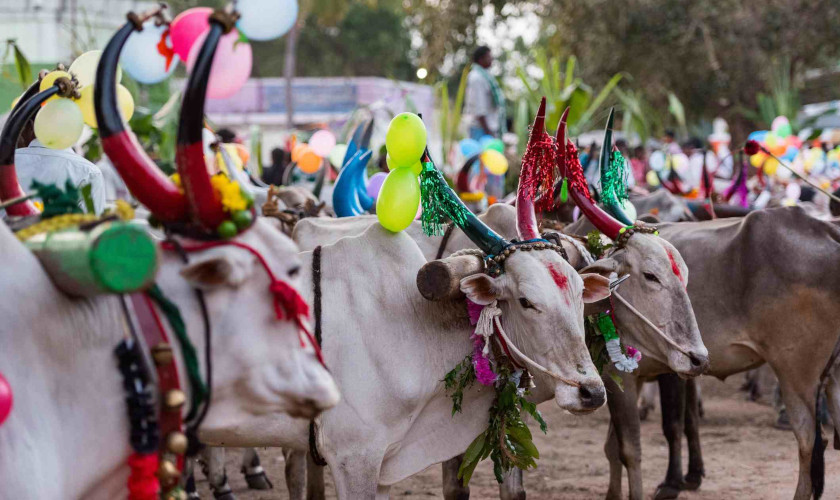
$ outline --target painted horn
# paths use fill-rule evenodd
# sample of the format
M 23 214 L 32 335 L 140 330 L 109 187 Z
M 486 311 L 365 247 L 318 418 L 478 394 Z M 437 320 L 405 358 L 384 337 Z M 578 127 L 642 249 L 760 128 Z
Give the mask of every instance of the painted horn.
M 15 150 L 21 133 L 27 122 L 32 119 L 41 108 L 41 105 L 51 97 L 59 93 L 60 89 L 58 83 L 56 85 L 36 94 L 25 101 L 21 100 L 6 122 L 0 135 L 0 200 L 8 201 L 25 196 L 26 194 L 19 184 L 14 163 Z M 40 213 L 31 200 L 27 200 L 7 207 L 6 211 L 9 216 L 32 216 Z
M 448 186 L 441 173 L 434 165 L 427 148 L 422 155 L 421 162 L 426 170 L 429 163 L 434 169 L 433 182 L 439 190 L 441 197 L 445 198 L 444 202 L 458 210 L 464 216 L 453 220 L 472 242 L 487 255 L 498 255 L 511 244 L 494 231 L 471 212 L 453 190 Z
M 176 163 L 187 198 L 190 214 L 193 220 L 208 231 L 214 231 L 226 218 L 222 204 L 213 187 L 204 156 L 203 140 L 204 112 L 208 82 L 215 52 L 222 35 L 229 32 L 234 26 L 230 15 L 222 11 L 215 11 L 210 17 L 210 27 L 188 79 L 184 93 L 177 136 Z
M 517 214 L 517 232 L 520 239 L 524 241 L 531 240 L 539 237 L 539 232 L 534 205 L 535 200 L 526 193 L 525 185 L 522 181 L 523 177 L 533 176 L 534 172 L 520 172 L 520 181 L 518 185 L 517 192 L 516 210 Z M 545 97 L 543 97 L 536 115 L 526 148 L 526 153 L 540 136 L 547 135 L 545 131 L 545 121 L 546 101 Z M 527 168 L 536 169 L 536 164 L 523 162 L 522 166 L 523 170 Z
M 367 194 L 367 182 L 366 167 L 368 162 L 369 156 L 365 160 L 364 164 L 360 167 L 354 176 L 356 187 L 358 194 L 359 201 L 363 210 L 368 211 L 372 209 L 375 203 L 375 199 Z M 373 118 L 367 124 L 359 141 L 359 151 L 365 153 L 370 152 L 370 142 L 373 130 Z
M 339 174 L 334 186 L 332 197 L 333 204 L 333 208 L 337 217 L 349 217 L 363 214 L 364 210 L 359 198 L 360 193 L 357 189 L 356 182 L 356 177 L 363 174 L 365 168 L 372 155 L 371 151 L 358 150 L 346 164 Z
M 607 212 L 614 216 L 620 222 L 627 225 L 631 225 L 634 223 L 624 211 L 614 191 L 606 188 L 609 182 L 607 174 L 610 168 L 611 157 L 614 150 L 613 139 L 614 113 L 614 108 L 611 108 L 605 130 L 599 161 L 601 188 L 601 200 Z
M 566 120 L 561 120 L 557 130 L 557 140 L 566 140 L 566 146 L 563 161 L 563 173 L 568 179 L 569 195 L 587 219 L 600 231 L 611 239 L 615 240 L 624 226 L 598 206 L 591 197 L 578 156 L 577 150 L 572 142 L 566 138 Z
M 187 212 L 187 202 L 185 197 L 168 177 L 163 174 L 145 152 L 130 129 L 127 130 L 119 111 L 116 92 L 117 88 L 116 75 L 120 53 L 128 38 L 136 28 L 134 22 L 130 20 L 113 36 L 102 53 L 97 69 L 94 90 L 95 110 L 99 133 L 104 151 L 134 197 L 145 206 L 162 222 L 180 222 L 186 220 Z
M 475 155 L 471 156 L 465 160 L 464 164 L 456 176 L 455 183 L 456 188 L 461 192 L 470 192 L 469 174 L 472 167 L 480 158 L 480 153 L 476 153 Z

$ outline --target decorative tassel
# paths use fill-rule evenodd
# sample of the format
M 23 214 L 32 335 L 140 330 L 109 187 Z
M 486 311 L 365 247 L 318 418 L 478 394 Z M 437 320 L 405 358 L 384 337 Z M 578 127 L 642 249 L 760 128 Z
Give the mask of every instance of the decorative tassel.
M 554 202 L 554 186 L 556 179 L 555 145 L 552 138 L 543 130 L 532 130 L 527 147 L 522 159 L 521 175 L 518 187 L 527 199 L 535 201 L 535 210 L 539 212 L 550 210 Z M 537 200 L 538 194 L 542 197 Z
M 158 467 L 158 458 L 156 454 L 148 454 L 134 453 L 128 457 L 128 464 L 131 470 L 127 485 L 129 491 L 128 500 L 158 500 L 159 482 L 155 474 Z
M 495 333 L 495 317 L 501 317 L 502 311 L 498 306 L 497 301 L 494 300 L 491 304 L 485 306 L 482 310 L 475 329 L 475 335 L 478 336 L 483 337 L 485 344 L 482 352 L 486 357 L 490 351 L 489 341 L 491 336 Z
M 622 353 L 620 340 L 613 319 L 609 313 L 599 313 L 596 319 L 596 323 L 598 328 L 606 342 L 606 349 L 611 361 L 618 370 L 629 373 L 638 368 L 638 362 L 641 358 L 641 354 L 635 349 L 631 347 L 626 348 L 631 357 L 627 357 Z M 629 352 L 632 348 L 633 352 Z
M 566 156 L 565 154 L 566 162 L 565 169 L 567 178 L 568 178 L 572 188 L 578 193 L 580 193 L 593 204 L 595 203 L 590 194 L 587 182 L 583 173 L 583 168 L 580 163 L 577 149 L 571 141 L 567 142 Z
M 616 150 L 611 153 L 609 165 L 607 171 L 603 173 L 603 180 L 601 188 L 601 200 L 616 200 L 620 204 L 624 202 L 628 199 L 627 190 L 627 170 L 626 161 L 620 151 Z
M 467 209 L 458 201 L 445 181 L 442 175 L 435 167 L 427 155 L 424 155 L 423 167 L 420 177 L 422 212 L 421 220 L 423 232 L 428 236 L 439 236 L 444 234 L 445 228 L 445 221 L 447 217 L 459 227 L 466 223 Z
M 566 203 L 568 199 L 568 178 L 564 177 L 561 184 L 560 197 L 560 199 L 561 203 Z
M 474 348 L 473 353 L 473 367 L 475 371 L 476 378 L 478 382 L 485 386 L 490 386 L 496 381 L 497 376 L 492 369 L 489 358 L 484 352 L 487 346 L 486 340 L 482 337 L 477 335 L 473 335 Z

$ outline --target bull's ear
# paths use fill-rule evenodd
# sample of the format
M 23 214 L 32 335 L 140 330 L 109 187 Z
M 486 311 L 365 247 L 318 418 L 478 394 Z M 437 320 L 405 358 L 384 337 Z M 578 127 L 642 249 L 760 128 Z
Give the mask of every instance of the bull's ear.
M 605 259 L 601 259 L 586 267 L 580 270 L 579 273 L 582 276 L 588 273 L 594 273 L 600 275 L 609 279 L 613 274 L 618 275 L 619 264 L 614 258 L 607 258 Z
M 609 288 L 610 280 L 602 275 L 593 273 L 588 273 L 580 275 L 584 283 L 584 286 L 582 298 L 584 303 L 593 303 L 604 299 L 610 296 L 610 290 Z
M 463 278 L 460 282 L 460 290 L 473 302 L 480 305 L 488 305 L 499 298 L 500 294 L 500 290 L 495 279 L 486 274 L 480 273 Z
M 208 289 L 224 285 L 237 287 L 247 280 L 252 273 L 254 263 L 253 258 L 248 252 L 230 247 L 209 249 L 199 254 L 190 256 L 190 261 L 180 272 L 181 276 L 194 287 L 202 289 Z

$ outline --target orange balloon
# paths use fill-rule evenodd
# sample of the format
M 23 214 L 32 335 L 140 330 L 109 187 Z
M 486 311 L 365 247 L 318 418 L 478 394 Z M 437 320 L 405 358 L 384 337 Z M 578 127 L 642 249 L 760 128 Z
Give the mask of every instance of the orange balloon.
M 786 144 L 782 143 L 782 144 L 770 148 L 770 150 L 773 154 L 777 156 L 781 156 L 784 155 L 787 148 Z
M 323 159 L 308 147 L 304 152 L 302 152 L 297 162 L 297 164 L 301 171 L 307 174 L 315 174 L 321 167 Z
M 247 147 L 241 144 L 236 143 L 234 146 L 241 161 L 243 165 L 247 165 L 250 158 L 250 153 Z
M 291 150 L 291 160 L 294 162 L 298 162 L 302 155 L 309 149 L 308 145 L 303 143 L 295 144 Z

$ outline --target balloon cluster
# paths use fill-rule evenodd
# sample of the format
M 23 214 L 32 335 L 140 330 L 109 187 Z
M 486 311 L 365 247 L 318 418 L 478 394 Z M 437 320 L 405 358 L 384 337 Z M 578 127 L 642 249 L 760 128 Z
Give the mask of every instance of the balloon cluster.
M 221 37 L 214 57 L 208 84 L 207 97 L 215 99 L 224 99 L 232 96 L 242 88 L 251 74 L 253 55 L 249 40 L 265 41 L 277 38 L 289 31 L 296 21 L 298 13 L 297 0 L 240 0 L 235 4 L 240 15 L 236 28 Z M 186 10 L 174 18 L 168 31 L 172 51 L 182 60 L 186 62 L 187 71 L 192 70 L 209 29 L 209 18 L 214 10 L 208 7 L 197 7 Z
M 390 123 L 386 135 L 387 160 L 390 170 L 379 188 L 376 204 L 377 217 L 381 225 L 392 232 L 403 231 L 417 217 L 420 205 L 420 187 L 418 177 L 422 169 L 419 161 L 427 145 L 427 131 L 420 117 L 413 113 L 403 112 L 394 117 Z
M 468 159 L 476 155 L 480 155 L 480 159 L 483 166 L 493 175 L 503 175 L 508 170 L 509 164 L 504 154 L 504 144 L 501 140 L 488 135 L 486 135 L 477 140 L 469 138 L 464 139 L 459 142 L 459 148 L 463 156 Z
M 774 119 L 770 131 L 764 130 L 752 132 L 747 139 L 756 141 L 772 154 L 788 162 L 792 162 L 799 154 L 803 143 L 797 136 L 792 133 L 792 128 L 788 119 L 782 115 Z M 772 176 L 776 173 L 779 163 L 777 159 L 762 150 L 750 157 L 750 164 L 756 168 L 761 168 L 765 174 Z
M 336 144 L 336 139 L 333 133 L 326 129 L 322 129 L 315 132 L 310 138 L 308 143 L 299 143 L 294 145 L 291 151 L 291 160 L 296 163 L 299 169 L 306 174 L 313 174 L 320 170 L 324 158 L 329 158 L 329 161 L 335 166 L 337 161 L 339 165 L 335 168 L 340 168 L 341 159 L 338 159 L 339 155 L 342 159 L 347 146 Z

